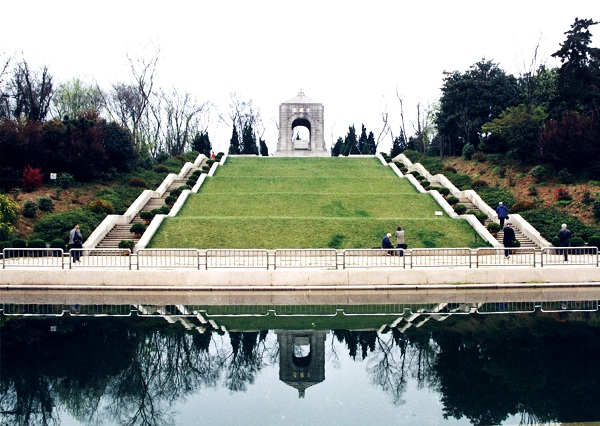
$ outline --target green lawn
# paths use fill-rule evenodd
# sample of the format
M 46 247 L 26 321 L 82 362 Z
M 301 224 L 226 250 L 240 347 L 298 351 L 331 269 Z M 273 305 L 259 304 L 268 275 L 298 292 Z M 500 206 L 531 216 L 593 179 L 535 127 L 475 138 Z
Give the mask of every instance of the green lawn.
M 409 247 L 477 247 L 485 244 L 465 221 L 435 216 L 433 212 L 441 210 L 430 195 L 418 193 L 408 181 L 400 178 L 374 158 L 281 158 L 233 157 L 220 167 L 214 177 L 207 179 L 198 194 L 191 195 L 177 217 L 167 219 L 151 241 L 150 247 L 225 248 L 368 248 L 378 246 L 385 232 L 393 233 L 399 224 L 404 228 Z

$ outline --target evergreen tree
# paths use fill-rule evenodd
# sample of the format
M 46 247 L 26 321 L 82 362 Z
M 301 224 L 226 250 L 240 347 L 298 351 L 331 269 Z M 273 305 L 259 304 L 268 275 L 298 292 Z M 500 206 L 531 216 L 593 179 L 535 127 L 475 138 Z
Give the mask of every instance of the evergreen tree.
M 356 135 L 356 131 L 354 125 L 349 127 L 348 133 L 345 138 L 343 146 L 341 151 L 341 155 L 345 156 L 352 155 L 356 155 L 361 154 L 358 147 L 358 143 Z
M 260 151 L 260 155 L 263 156 L 269 156 L 268 148 L 264 140 L 263 139 L 259 139 Z
M 331 156 L 334 157 L 338 157 L 341 153 L 341 151 L 343 147 L 344 142 L 342 138 L 340 136 L 332 147 L 331 152 Z
M 358 141 L 358 145 L 360 154 L 369 154 L 368 140 L 365 127 L 363 123 L 361 126 L 362 128 L 360 137 Z
M 230 154 L 237 155 L 241 154 L 239 137 L 237 129 L 235 123 L 233 126 L 232 135 L 230 140 L 230 144 L 228 152 Z
M 241 148 L 242 154 L 254 155 L 258 155 L 258 149 L 252 125 L 250 122 L 245 122 L 242 133 L 242 146 Z
M 206 157 L 210 157 L 211 155 L 212 148 L 209 137 L 208 132 L 202 131 L 198 133 L 197 132 L 194 138 L 191 145 L 192 149 L 200 153 L 205 155 Z
M 399 137 L 394 138 L 392 146 L 390 153 L 390 157 L 393 158 L 395 157 L 407 149 L 407 143 L 404 134 L 401 129 Z
M 368 136 L 367 139 L 368 154 L 373 155 L 377 154 L 376 153 L 377 145 L 376 145 L 373 132 L 371 131 Z

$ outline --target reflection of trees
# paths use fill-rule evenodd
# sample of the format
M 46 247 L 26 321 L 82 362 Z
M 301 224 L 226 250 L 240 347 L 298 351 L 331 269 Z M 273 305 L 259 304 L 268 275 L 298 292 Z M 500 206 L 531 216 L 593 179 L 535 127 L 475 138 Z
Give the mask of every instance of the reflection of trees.
M 233 392 L 239 391 L 246 392 L 248 384 L 254 383 L 256 375 L 265 364 L 264 357 L 268 352 L 265 342 L 267 331 L 261 332 L 232 332 L 229 334 L 231 342 L 230 362 L 227 368 L 226 381 L 227 388 Z

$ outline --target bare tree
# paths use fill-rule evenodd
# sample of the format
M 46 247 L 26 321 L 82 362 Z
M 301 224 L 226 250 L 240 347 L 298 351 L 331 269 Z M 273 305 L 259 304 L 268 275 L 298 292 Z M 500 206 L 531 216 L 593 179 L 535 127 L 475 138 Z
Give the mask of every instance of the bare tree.
M 50 74 L 48 68 L 45 66 L 38 72 L 31 71 L 27 62 L 24 60 L 19 62 L 13 72 L 13 78 L 10 84 L 11 88 L 12 104 L 12 116 L 17 119 L 23 118 L 35 121 L 44 121 L 49 111 L 50 105 L 54 91 L 53 86 L 53 78 Z
M 56 119 L 61 119 L 66 116 L 73 118 L 85 111 L 93 110 L 101 112 L 103 105 L 103 96 L 97 84 L 88 84 L 77 77 L 59 85 L 53 97 L 51 104 L 51 116 Z
M 163 93 L 164 107 L 164 117 L 165 145 L 167 152 L 171 155 L 176 155 L 185 152 L 190 146 L 195 134 L 199 131 L 201 115 L 207 108 L 207 103 L 199 104 L 193 96 L 188 92 L 180 93 L 174 88 L 170 94 Z
M 10 69 L 10 64 L 12 60 L 12 56 L 8 56 L 5 58 L 0 58 L 0 119 L 10 117 L 10 96 L 8 84 L 5 80 L 9 73 Z

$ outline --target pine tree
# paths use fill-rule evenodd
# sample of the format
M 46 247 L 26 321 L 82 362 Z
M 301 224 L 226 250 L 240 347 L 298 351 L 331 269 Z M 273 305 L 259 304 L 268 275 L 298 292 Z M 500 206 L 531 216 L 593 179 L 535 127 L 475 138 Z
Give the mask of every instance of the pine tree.
M 234 123 L 233 127 L 232 134 L 230 141 L 230 145 L 228 153 L 231 154 L 235 155 L 239 155 L 241 152 L 240 148 L 240 144 L 238 132 L 236 127 Z

